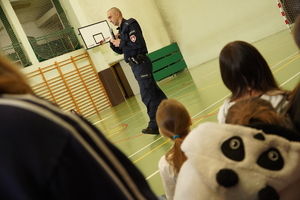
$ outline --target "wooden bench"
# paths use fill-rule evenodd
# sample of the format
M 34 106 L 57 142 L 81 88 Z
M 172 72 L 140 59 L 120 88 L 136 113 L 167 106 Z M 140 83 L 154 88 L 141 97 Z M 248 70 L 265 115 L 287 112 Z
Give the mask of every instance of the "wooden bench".
M 153 65 L 153 69 L 154 79 L 157 81 L 161 80 L 178 72 L 182 70 L 187 67 L 179 48 L 177 44 L 178 43 L 172 43 L 172 44 L 150 53 L 148 55 Z

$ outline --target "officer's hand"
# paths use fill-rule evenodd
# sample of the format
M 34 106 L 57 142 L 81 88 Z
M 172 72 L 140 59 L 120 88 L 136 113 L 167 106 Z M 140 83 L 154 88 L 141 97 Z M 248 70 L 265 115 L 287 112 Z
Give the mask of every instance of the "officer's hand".
M 100 43 L 97 44 L 102 45 L 106 42 L 110 40 L 110 37 L 106 37 L 108 38 L 105 38 L 98 42 Z
M 100 41 L 99 44 L 99 45 L 103 45 L 104 43 L 104 39 Z
M 115 40 L 111 40 L 111 41 L 115 47 L 119 47 L 121 39 L 117 39 Z

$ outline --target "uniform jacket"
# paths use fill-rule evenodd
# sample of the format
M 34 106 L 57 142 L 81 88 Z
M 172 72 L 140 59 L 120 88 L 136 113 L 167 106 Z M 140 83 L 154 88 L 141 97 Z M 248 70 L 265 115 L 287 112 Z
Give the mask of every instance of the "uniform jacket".
M 115 47 L 111 42 L 110 46 L 112 50 L 119 54 L 124 54 L 124 59 L 127 63 L 129 57 L 135 57 L 140 54 L 147 54 L 148 52 L 144 38 L 140 26 L 136 20 L 132 18 L 128 19 L 129 20 L 124 19 L 122 20 L 121 25 L 118 29 L 119 31 L 120 36 L 119 37 L 121 40 L 119 47 Z

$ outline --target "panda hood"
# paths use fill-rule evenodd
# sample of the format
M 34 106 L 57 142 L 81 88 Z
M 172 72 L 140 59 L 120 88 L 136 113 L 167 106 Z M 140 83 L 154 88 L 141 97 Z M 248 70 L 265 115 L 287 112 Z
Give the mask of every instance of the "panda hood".
M 288 129 L 275 127 L 269 127 L 275 125 L 269 125 L 258 127 L 248 127 L 237 125 L 213 123 L 214 122 L 207 122 L 199 125 L 196 129 L 191 131 L 182 144 L 181 148 L 187 156 L 187 160 L 183 165 L 178 176 L 174 199 L 225 200 L 298 200 L 300 197 L 300 161 L 300 136 Z M 288 138 L 281 137 L 289 134 Z M 266 129 L 267 134 L 263 131 Z M 279 131 L 280 134 L 274 133 Z

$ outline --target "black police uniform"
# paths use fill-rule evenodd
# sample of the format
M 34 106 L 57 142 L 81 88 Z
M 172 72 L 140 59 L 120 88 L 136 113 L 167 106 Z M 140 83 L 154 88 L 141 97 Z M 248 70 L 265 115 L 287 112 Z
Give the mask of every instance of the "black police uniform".
M 141 132 L 148 133 L 158 133 L 158 129 L 155 117 L 158 106 L 162 100 L 167 98 L 163 91 L 159 87 L 154 79 L 152 71 L 152 64 L 148 56 L 146 55 L 148 52 L 144 38 L 142 34 L 142 31 L 138 23 L 135 19 L 131 18 L 127 20 L 123 19 L 120 27 L 118 28 L 119 32 L 119 38 L 121 39 L 119 47 L 115 47 L 111 42 L 110 46 L 112 50 L 119 54 L 124 54 L 124 59 L 131 67 L 134 75 L 138 83 L 140 88 L 140 92 L 143 103 L 146 105 L 148 114 L 150 119 L 147 129 Z

